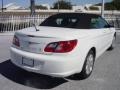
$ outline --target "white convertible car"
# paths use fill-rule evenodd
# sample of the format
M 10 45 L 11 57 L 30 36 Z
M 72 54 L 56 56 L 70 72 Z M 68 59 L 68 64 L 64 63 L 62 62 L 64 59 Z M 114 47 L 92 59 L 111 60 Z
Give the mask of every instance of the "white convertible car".
M 115 44 L 116 35 L 115 28 L 111 27 L 101 16 L 93 14 L 77 13 L 58 13 L 60 14 L 53 15 L 48 18 L 43 22 L 42 22 L 40 26 L 34 27 L 30 27 L 16 32 L 13 39 L 13 44 L 11 47 L 11 61 L 17 66 L 30 72 L 41 73 L 39 74 L 49 75 L 55 77 L 66 77 L 74 74 L 78 74 L 84 78 L 86 78 L 90 75 L 93 70 L 94 63 L 97 58 L 109 48 L 110 49 L 114 48 Z

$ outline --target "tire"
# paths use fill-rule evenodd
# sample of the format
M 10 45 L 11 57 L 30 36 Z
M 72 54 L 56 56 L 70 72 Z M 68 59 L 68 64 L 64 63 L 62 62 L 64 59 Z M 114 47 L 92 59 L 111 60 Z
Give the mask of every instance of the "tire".
M 83 68 L 80 74 L 83 79 L 84 79 L 88 78 L 91 74 L 93 70 L 95 59 L 95 52 L 94 54 L 93 50 L 90 50 L 86 57 L 85 62 L 83 66 Z
M 113 50 L 116 46 L 116 36 L 114 36 L 112 42 L 111 46 L 107 49 L 109 50 Z

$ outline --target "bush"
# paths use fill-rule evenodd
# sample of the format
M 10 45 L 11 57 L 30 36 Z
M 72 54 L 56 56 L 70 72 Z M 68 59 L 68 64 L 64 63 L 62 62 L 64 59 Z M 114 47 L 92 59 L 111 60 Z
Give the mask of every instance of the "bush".
M 88 9 L 93 10 L 99 10 L 99 8 L 97 7 L 92 6 Z

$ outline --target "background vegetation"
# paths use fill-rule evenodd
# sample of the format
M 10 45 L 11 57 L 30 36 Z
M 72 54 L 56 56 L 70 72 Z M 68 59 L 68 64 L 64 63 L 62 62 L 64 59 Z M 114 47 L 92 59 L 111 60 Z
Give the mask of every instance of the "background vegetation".
M 105 10 L 120 10 L 120 0 L 114 0 L 111 2 L 105 3 Z M 97 4 L 95 5 L 101 5 L 101 3 Z
M 60 1 L 58 1 L 53 4 L 53 9 L 58 9 L 58 3 L 59 5 L 59 9 L 72 9 L 72 5 L 71 2 L 66 1 L 62 0 Z

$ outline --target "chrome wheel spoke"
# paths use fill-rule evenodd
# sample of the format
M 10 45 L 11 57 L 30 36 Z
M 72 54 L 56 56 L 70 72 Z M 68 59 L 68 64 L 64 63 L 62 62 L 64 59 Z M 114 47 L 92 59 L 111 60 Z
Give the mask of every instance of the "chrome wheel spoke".
M 92 54 L 88 56 L 86 64 L 86 74 L 90 74 L 92 72 L 93 68 L 94 56 Z

